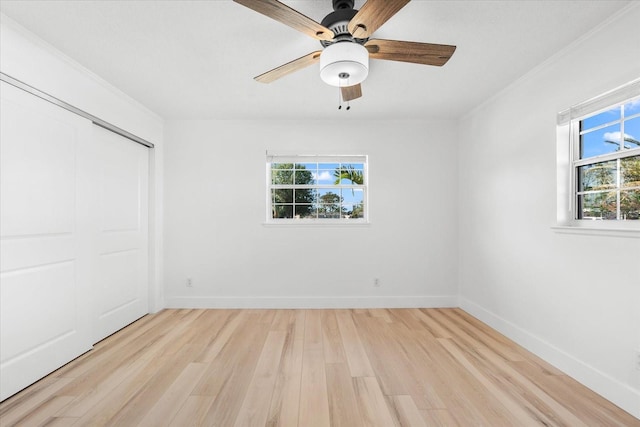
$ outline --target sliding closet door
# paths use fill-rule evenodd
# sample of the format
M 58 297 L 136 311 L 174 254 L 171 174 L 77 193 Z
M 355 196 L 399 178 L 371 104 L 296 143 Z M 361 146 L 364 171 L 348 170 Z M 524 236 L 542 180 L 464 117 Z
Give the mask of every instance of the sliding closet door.
M 100 159 L 98 173 L 99 185 L 97 244 L 94 274 L 95 278 L 94 321 L 94 342 L 98 341 L 148 313 L 148 183 L 149 153 L 147 148 L 104 129 L 94 126 L 93 142 Z
M 92 225 L 88 201 L 93 198 L 95 182 L 86 178 L 92 176 L 92 155 L 89 142 L 92 130 L 91 122 L 0 81 L 1 87 L 0 130 L 0 399 L 6 398 L 91 348 L 92 343 L 91 308 L 87 302 L 91 300 Z

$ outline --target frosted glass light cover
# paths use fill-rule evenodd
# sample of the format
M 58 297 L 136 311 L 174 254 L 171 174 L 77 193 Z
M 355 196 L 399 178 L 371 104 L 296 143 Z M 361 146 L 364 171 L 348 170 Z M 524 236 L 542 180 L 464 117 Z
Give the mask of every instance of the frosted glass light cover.
M 320 59 L 320 75 L 322 80 L 329 85 L 342 87 L 347 86 L 352 86 L 360 83 L 365 80 L 368 74 L 369 64 L 369 54 L 366 48 L 359 44 L 352 42 L 339 42 L 325 48 L 321 54 Z

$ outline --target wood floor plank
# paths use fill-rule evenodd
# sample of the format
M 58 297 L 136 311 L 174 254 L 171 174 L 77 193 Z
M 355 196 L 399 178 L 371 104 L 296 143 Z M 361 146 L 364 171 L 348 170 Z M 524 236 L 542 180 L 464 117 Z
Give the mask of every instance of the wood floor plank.
M 162 365 L 162 354 L 166 354 L 173 349 L 172 344 L 181 337 L 186 328 L 194 322 L 202 313 L 197 311 L 193 311 L 166 333 L 160 336 L 147 347 L 145 353 L 136 358 L 126 358 L 128 362 L 121 365 L 118 369 L 110 372 L 96 384 L 94 388 L 87 391 L 86 387 L 78 388 L 66 388 L 60 392 L 77 397 L 59 416 L 80 417 L 80 423 L 95 417 L 94 422 L 99 423 L 104 422 L 116 414 L 121 408 L 125 406 L 128 400 L 127 396 L 135 396 L 137 390 L 136 387 L 141 387 L 155 374 L 155 370 Z M 76 379 L 72 385 L 80 381 Z
M 51 417 L 41 424 L 39 425 L 42 427 L 68 427 L 72 426 L 77 425 L 78 419 L 70 417 Z
M 115 371 L 126 371 L 126 367 L 130 365 L 136 359 L 130 355 L 145 354 L 163 348 L 166 342 L 166 333 L 150 332 L 155 329 L 147 330 L 144 326 L 158 327 L 157 331 L 162 331 L 163 322 L 157 323 L 150 322 L 143 325 L 144 334 L 129 333 L 131 328 L 126 328 L 122 331 L 128 338 L 124 340 L 119 340 L 114 336 L 106 338 L 116 343 L 113 347 L 101 347 L 105 350 L 93 349 L 91 356 L 73 364 L 76 368 L 69 368 L 62 376 L 76 379 L 59 393 L 66 395 L 70 395 L 78 397 L 95 393 L 94 386 L 108 381 L 112 383 L 109 379 Z M 203 313 L 189 310 L 176 310 L 175 312 L 167 311 L 161 313 L 157 316 L 162 320 L 179 325 L 185 322 L 194 321 Z M 126 352 L 121 351 L 126 348 Z
M 160 338 L 160 334 L 150 332 L 165 322 L 177 321 L 189 310 L 165 310 L 153 316 L 145 316 L 133 325 L 129 325 L 116 333 L 95 344 L 93 349 L 81 356 L 72 363 L 68 364 L 51 374 L 63 378 L 81 378 L 73 383 L 73 389 L 67 389 L 63 392 L 74 395 L 79 394 L 86 387 L 102 379 L 118 366 L 124 363 L 131 363 L 123 355 L 127 353 L 131 354 L 144 348 Z M 121 350 L 126 349 L 126 353 Z
M 335 313 L 333 310 L 322 310 L 322 317 L 323 344 L 325 363 L 339 363 L 346 362 L 346 358 L 343 346 L 342 335 L 341 337 Z
M 206 364 L 200 363 L 190 363 L 180 374 L 176 380 L 169 387 L 156 402 L 152 408 L 138 424 L 140 427 L 147 426 L 152 427 L 164 424 L 173 419 L 189 397 L 195 383 L 197 383 L 204 373 Z
M 355 392 L 358 402 L 358 407 L 362 416 L 362 421 L 364 426 L 379 427 L 388 427 L 396 425 L 379 385 L 375 377 L 353 377 Z
M 555 414 L 559 417 L 561 421 L 569 425 L 579 427 L 586 425 L 581 419 L 570 411 L 564 406 L 560 404 L 535 384 L 514 369 L 508 364 L 500 363 L 497 365 L 500 370 L 504 372 L 512 379 L 525 386 L 527 391 L 532 394 L 540 401 L 553 410 Z M 496 355 L 487 349 L 482 348 L 478 349 L 479 353 L 491 360 L 493 359 L 494 363 L 499 362 Z
M 466 343 L 471 347 L 475 347 L 482 346 L 486 348 L 491 348 L 493 352 L 498 354 L 507 360 L 514 361 L 522 361 L 522 356 L 511 346 L 503 345 L 503 343 L 486 334 L 482 331 L 465 325 L 452 309 L 437 309 L 430 311 L 431 316 L 445 328 L 455 335 L 458 341 L 462 341 Z
M 522 347 L 516 344 L 494 329 L 460 309 L 452 309 L 459 318 L 471 326 L 474 331 L 480 331 L 490 337 L 494 340 L 499 342 L 521 356 L 519 361 L 525 360 L 537 366 L 547 374 L 552 375 L 564 375 L 564 373 L 536 356 Z
M 296 310 L 290 320 L 287 330 L 287 338 L 284 345 L 280 367 L 274 388 L 266 426 L 273 427 L 277 426 L 288 427 L 294 427 L 298 425 L 302 372 L 304 341 L 304 329 L 306 321 L 306 314 L 304 310 Z
M 194 354 L 199 354 L 205 346 L 205 341 L 197 338 L 204 335 L 209 328 L 211 320 L 205 311 L 204 316 L 199 316 L 193 321 L 185 319 L 185 328 L 179 336 L 172 341 L 167 350 L 156 355 L 154 362 L 160 362 L 149 378 L 141 387 L 136 394 L 109 422 L 114 424 L 139 423 L 145 414 L 150 411 L 162 396 L 172 385 L 192 362 Z
M 26 389 L 6 400 L 0 404 L 0 419 L 2 426 L 8 426 L 19 425 L 25 417 L 27 417 L 30 413 L 47 404 L 47 402 L 56 396 L 59 391 L 73 380 L 69 378 L 57 378 L 52 376 L 48 376 Z
M 3 427 L 11 425 L 20 426 L 38 426 L 43 424 L 54 417 L 50 414 L 55 414 L 61 409 L 68 405 L 73 399 L 73 397 L 67 396 L 56 396 L 44 402 L 33 410 L 25 414 L 22 418 L 11 424 L 5 422 L 4 418 L 0 418 L 1 424 Z
M 298 425 L 313 427 L 324 427 L 330 425 L 330 418 L 323 348 L 322 337 L 321 314 L 315 310 L 308 310 L 306 316 L 300 397 L 300 409 Z
M 362 344 L 361 340 L 350 313 L 338 313 L 336 317 L 343 343 L 344 348 L 351 374 L 354 377 L 359 377 L 376 376 L 371 366 L 370 362 Z
M 451 336 L 450 332 L 443 328 L 441 324 L 434 320 L 430 314 L 434 312 L 436 309 L 431 310 L 421 309 L 415 309 L 410 312 L 425 325 L 427 329 L 434 337 L 439 338 L 450 338 Z
M 281 361 L 281 357 L 287 334 L 285 331 L 270 331 L 268 335 L 246 395 L 235 422 L 235 426 L 239 427 L 252 426 L 264 426 L 267 419 L 277 374 Z
M 400 395 L 398 396 L 393 396 L 392 399 L 401 427 L 428 427 L 425 421 L 411 396 Z
M 376 308 L 377 309 L 369 309 L 368 311 L 370 316 L 383 319 L 385 322 L 389 323 L 393 323 L 393 319 L 389 312 L 389 310 Z
M 429 339 L 435 338 L 433 334 L 428 330 L 425 327 L 424 323 L 419 320 L 411 311 L 407 310 L 391 310 L 390 315 L 394 323 L 401 323 L 413 334 L 415 340 L 416 335 Z
M 269 330 L 276 331 L 289 331 L 294 320 L 295 322 L 296 310 L 274 310 L 275 314 Z
M 0 426 L 133 426 L 137 425 L 208 426 L 367 426 L 401 427 L 406 426 L 583 426 L 640 427 L 640 421 L 460 309 L 246 310 L 167 310 L 145 317 L 95 345 L 94 349 L 26 389 L 0 403 Z
M 213 403 L 209 408 L 201 424 L 209 426 L 232 426 L 238 414 L 255 370 L 270 327 L 268 323 L 259 322 L 261 314 L 247 314 L 246 323 L 237 329 L 237 333 L 229 339 L 228 345 L 221 351 L 219 357 L 223 363 L 218 364 L 218 360 L 214 360 L 211 365 L 217 367 L 204 375 L 200 382 L 200 389 L 207 391 L 207 395 L 213 390 L 216 397 Z M 208 390 L 206 381 L 213 383 L 213 387 Z M 198 393 L 196 388 L 193 393 Z
M 419 395 L 423 393 L 414 370 L 409 362 L 408 354 L 412 350 L 408 347 L 416 347 L 415 343 L 402 342 L 398 328 L 407 329 L 403 324 L 391 325 L 380 318 L 356 316 L 357 331 L 372 367 L 372 371 L 376 374 L 385 395 Z
M 362 417 L 358 408 L 358 402 L 355 393 L 353 381 L 348 367 L 346 363 L 328 363 L 326 366 L 327 388 L 332 391 L 329 394 L 329 406 L 331 425 L 333 427 L 359 427 L 363 426 Z
M 415 360 L 413 365 L 420 380 L 424 382 L 423 387 L 426 391 L 431 384 L 437 392 L 438 401 L 443 403 L 446 409 L 456 409 L 449 411 L 459 425 L 506 425 L 508 421 L 504 419 L 502 406 L 498 402 L 495 397 L 487 393 L 481 383 L 461 366 L 440 343 L 442 337 L 418 343 L 428 361 L 423 367 L 418 366 L 419 356 Z
M 214 401 L 216 396 L 202 396 L 192 395 L 187 397 L 187 398 L 168 425 L 171 427 L 179 427 L 202 426 L 202 421 Z
M 218 334 L 216 334 L 212 340 L 211 345 L 207 346 L 207 350 L 196 360 L 205 363 L 213 361 L 228 341 L 236 329 L 244 320 L 244 312 L 240 311 L 233 312 L 228 320 L 221 329 Z
M 421 414 L 425 420 L 427 425 L 431 427 L 465 427 L 464 425 L 459 423 L 451 414 L 448 410 L 444 409 L 433 409 L 429 410 L 420 410 Z
M 506 409 L 510 418 L 509 423 L 516 424 L 520 423 L 523 426 L 534 426 L 539 425 L 539 420 L 531 419 L 531 412 L 517 403 L 507 391 L 501 389 L 469 361 L 461 350 L 449 339 L 438 339 L 441 345 L 446 348 L 449 353 L 457 360 L 460 365 L 473 376 L 486 388 L 489 393 L 497 399 Z M 577 427 L 581 424 L 576 424 Z

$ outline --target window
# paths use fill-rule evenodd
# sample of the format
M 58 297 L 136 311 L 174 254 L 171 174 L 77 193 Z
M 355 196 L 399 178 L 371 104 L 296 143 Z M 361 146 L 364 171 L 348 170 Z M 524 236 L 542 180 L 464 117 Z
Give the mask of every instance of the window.
M 367 206 L 367 156 L 339 156 L 267 155 L 268 200 L 267 223 L 365 223 L 368 217 Z
M 621 87 L 573 107 L 558 115 L 558 225 L 594 228 L 640 230 L 640 78 Z
M 640 97 L 575 121 L 572 125 L 575 158 L 573 164 L 576 187 L 574 192 L 576 205 L 575 214 L 577 220 L 640 220 Z

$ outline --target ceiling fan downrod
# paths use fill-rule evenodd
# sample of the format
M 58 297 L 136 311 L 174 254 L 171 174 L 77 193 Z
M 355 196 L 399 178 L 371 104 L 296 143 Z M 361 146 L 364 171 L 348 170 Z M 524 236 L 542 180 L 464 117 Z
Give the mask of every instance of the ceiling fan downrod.
M 354 4 L 354 0 L 333 0 L 332 3 L 334 11 L 336 11 L 340 9 L 353 9 Z

